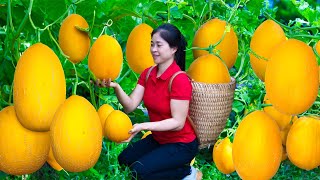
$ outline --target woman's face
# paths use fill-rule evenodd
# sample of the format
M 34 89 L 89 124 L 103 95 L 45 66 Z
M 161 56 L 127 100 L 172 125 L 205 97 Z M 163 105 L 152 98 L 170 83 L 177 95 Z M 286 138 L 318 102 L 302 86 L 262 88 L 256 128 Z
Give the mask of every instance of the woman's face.
M 160 36 L 160 32 L 156 32 L 152 37 L 150 50 L 153 57 L 155 63 L 158 64 L 164 63 L 168 61 L 168 60 L 172 60 L 174 59 L 174 55 L 176 51 L 176 48 L 171 48 L 167 42 Z

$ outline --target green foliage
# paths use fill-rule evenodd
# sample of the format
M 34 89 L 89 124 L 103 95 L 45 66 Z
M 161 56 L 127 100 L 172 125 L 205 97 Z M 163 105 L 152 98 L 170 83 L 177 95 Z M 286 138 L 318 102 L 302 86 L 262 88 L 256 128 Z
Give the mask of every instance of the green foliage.
M 261 109 L 265 92 L 264 84 L 256 76 L 251 68 L 248 55 L 251 37 L 257 27 L 265 20 L 270 18 L 278 22 L 285 31 L 288 38 L 296 38 L 313 46 L 320 38 L 319 32 L 320 22 L 320 6 L 314 1 L 308 0 L 297 1 L 293 0 L 277 1 L 271 2 L 267 0 L 209 0 L 205 1 L 187 0 L 100 0 L 94 1 L 86 0 L 0 0 L 0 109 L 12 104 L 12 86 L 15 67 L 22 53 L 32 44 L 41 42 L 49 46 L 59 57 L 65 73 L 67 85 L 67 96 L 71 95 L 76 83 L 77 93 L 86 98 L 98 109 L 101 105 L 108 103 L 116 109 L 123 109 L 116 97 L 113 89 L 99 88 L 93 85 L 90 81 L 94 79 L 88 68 L 87 57 L 80 63 L 73 66 L 61 53 L 57 42 L 61 23 L 68 14 L 77 13 L 86 19 L 90 27 L 89 31 L 91 39 L 91 45 L 102 34 L 112 35 L 117 39 L 123 50 L 124 56 L 124 64 L 120 75 L 116 80 L 129 95 L 136 85 L 139 75 L 130 70 L 125 58 L 126 42 L 131 31 L 137 24 L 146 23 L 154 28 L 165 22 L 169 22 L 177 26 L 185 36 L 188 44 L 188 49 L 192 47 L 193 37 L 199 27 L 212 18 L 219 18 L 231 24 L 237 34 L 239 43 L 239 52 L 236 64 L 230 71 L 231 75 L 236 78 L 237 86 L 232 111 L 225 128 L 219 138 L 229 136 L 233 141 L 233 134 L 244 116 L 254 110 Z M 120 167 L 117 160 L 117 155 L 128 145 L 124 144 L 116 144 L 104 139 L 102 152 L 99 160 L 95 166 L 87 171 L 79 173 L 68 173 L 64 171 L 59 172 L 54 171 L 47 163 L 38 171 L 30 175 L 20 176 L 10 176 L 0 171 L 0 179 L 122 179 L 130 179 L 130 170 L 126 167 Z M 204 174 L 204 179 L 239 179 L 236 172 L 229 175 L 220 174 L 212 161 L 212 147 L 200 151 L 195 164 Z M 274 179 L 315 179 L 320 177 L 320 168 L 310 171 L 305 171 L 296 167 L 286 159 L 282 164 Z M 141 105 L 138 109 L 128 115 L 134 123 L 148 121 L 145 107 Z M 317 100 L 305 114 L 319 114 L 320 100 L 319 94 Z M 187 69 L 194 59 L 191 50 L 187 50 Z M 137 140 L 142 136 L 141 132 L 133 141 Z

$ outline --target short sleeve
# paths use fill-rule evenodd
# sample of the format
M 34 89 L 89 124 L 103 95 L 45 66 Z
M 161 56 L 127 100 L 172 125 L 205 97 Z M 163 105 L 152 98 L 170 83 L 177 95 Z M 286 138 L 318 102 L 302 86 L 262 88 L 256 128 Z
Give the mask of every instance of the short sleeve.
M 174 79 L 171 86 L 171 90 L 170 97 L 171 99 L 184 100 L 191 100 L 192 91 L 192 87 L 191 82 L 187 75 L 185 74 L 178 74 Z
M 148 68 L 144 70 L 140 75 L 138 80 L 138 84 L 139 84 L 144 87 L 145 87 L 146 76 L 150 68 Z

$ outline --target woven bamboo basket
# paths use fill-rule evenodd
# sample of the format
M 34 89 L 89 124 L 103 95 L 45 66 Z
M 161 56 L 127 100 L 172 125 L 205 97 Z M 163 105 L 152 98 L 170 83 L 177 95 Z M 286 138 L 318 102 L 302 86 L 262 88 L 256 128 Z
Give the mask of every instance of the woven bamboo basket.
M 189 116 L 193 122 L 196 130 L 200 145 L 199 144 L 199 149 L 202 149 L 214 144 L 217 138 L 224 128 L 227 120 L 230 114 L 232 109 L 232 105 L 234 97 L 236 82 L 234 78 L 232 78 L 230 83 L 214 84 L 209 84 L 192 81 L 193 91 L 192 98 L 189 109 L 190 113 Z

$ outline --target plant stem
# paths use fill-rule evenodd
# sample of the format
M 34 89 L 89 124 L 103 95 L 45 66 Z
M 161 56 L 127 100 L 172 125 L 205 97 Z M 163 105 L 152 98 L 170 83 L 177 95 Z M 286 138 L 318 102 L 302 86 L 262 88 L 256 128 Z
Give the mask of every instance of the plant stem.
M 200 27 L 200 23 L 201 23 L 203 19 L 203 15 L 206 7 L 207 5 L 207 3 L 206 3 L 203 8 L 201 13 L 199 17 L 200 18 L 199 25 Z
M 93 18 L 91 28 L 89 32 L 89 36 L 90 35 L 93 29 L 93 28 L 95 21 L 96 11 L 94 10 L 93 14 Z
M 75 71 L 75 79 L 76 83 L 75 81 L 74 84 L 72 91 L 72 94 L 75 95 L 76 95 L 77 88 L 78 82 L 78 77 L 76 67 L 74 63 L 72 63 L 73 67 Z
M 302 37 L 306 38 L 310 38 L 320 40 L 320 36 L 316 36 L 303 34 L 295 34 L 297 35 L 293 34 L 295 35 L 289 35 L 289 38 Z
M 256 53 L 250 48 L 249 51 L 249 55 L 251 53 L 252 54 L 257 58 L 260 60 L 263 60 L 268 61 L 268 59 L 264 57 L 259 55 Z
M 93 84 L 91 86 L 90 79 L 91 79 L 89 74 L 88 82 L 89 80 L 88 87 L 89 85 L 89 90 L 91 101 L 91 102 L 95 108 L 96 110 L 98 108 L 97 105 L 94 92 L 94 85 L 95 87 L 94 83 L 96 82 L 91 83 Z
M 64 54 L 64 53 L 55 39 L 51 33 L 50 29 L 48 27 L 47 31 L 48 30 L 49 35 L 51 39 L 56 45 L 58 48 L 60 52 L 64 57 L 68 59 L 70 57 L 68 55 Z
M 8 11 L 7 21 L 8 27 L 10 27 L 12 32 L 14 32 L 14 28 L 12 20 L 11 5 L 11 0 L 8 0 L 8 7 L 7 11 Z
M 236 79 L 239 75 L 241 72 L 243 68 L 244 62 L 246 57 L 246 53 L 247 54 L 245 49 L 245 45 L 244 41 L 240 41 L 242 42 L 241 45 L 243 53 L 241 59 L 241 61 L 239 69 L 237 73 L 234 77 Z
M 235 4 L 237 5 L 232 8 L 232 12 L 227 22 L 229 23 L 233 17 L 236 13 L 236 12 L 240 5 L 241 1 L 239 0 L 237 4 Z
M 183 14 L 183 18 L 184 17 L 189 20 L 194 24 L 194 28 L 197 29 L 197 24 L 195 20 L 191 17 L 185 14 Z
M 126 72 L 117 82 L 118 83 L 119 83 L 127 76 L 133 71 L 129 68 Z
M 212 0 L 210 0 L 208 1 L 209 5 L 209 19 L 211 19 L 212 15 Z

